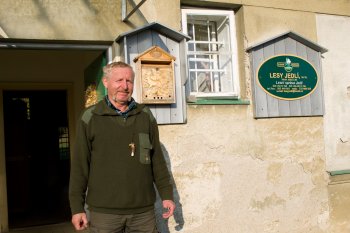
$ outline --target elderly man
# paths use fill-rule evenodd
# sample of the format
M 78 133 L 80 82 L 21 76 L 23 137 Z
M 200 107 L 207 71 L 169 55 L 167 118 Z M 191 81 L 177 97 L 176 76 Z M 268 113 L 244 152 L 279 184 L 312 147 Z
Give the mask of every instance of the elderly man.
M 90 212 L 90 220 L 89 227 L 91 233 L 107 233 L 131 232 L 157 233 L 156 227 L 154 209 L 155 196 L 154 183 L 163 201 L 163 207 L 168 210 L 163 214 L 163 218 L 169 218 L 173 213 L 175 206 L 173 199 L 173 188 L 169 172 L 161 149 L 157 123 L 150 110 L 144 105 L 136 103 L 132 97 L 134 85 L 134 73 L 131 66 L 122 62 L 115 62 L 104 67 L 103 83 L 108 92 L 105 98 L 98 103 L 84 110 L 78 122 L 77 135 L 74 153 L 71 159 L 71 168 L 69 194 L 72 217 L 72 223 L 76 230 L 85 230 L 88 226 L 88 222 L 84 207 L 86 201 Z

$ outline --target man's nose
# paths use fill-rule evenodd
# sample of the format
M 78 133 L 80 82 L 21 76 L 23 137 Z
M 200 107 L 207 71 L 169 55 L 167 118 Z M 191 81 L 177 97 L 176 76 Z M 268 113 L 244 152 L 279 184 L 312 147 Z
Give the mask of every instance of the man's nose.
M 126 90 L 128 89 L 128 87 L 127 80 L 123 80 L 121 84 L 122 88 Z

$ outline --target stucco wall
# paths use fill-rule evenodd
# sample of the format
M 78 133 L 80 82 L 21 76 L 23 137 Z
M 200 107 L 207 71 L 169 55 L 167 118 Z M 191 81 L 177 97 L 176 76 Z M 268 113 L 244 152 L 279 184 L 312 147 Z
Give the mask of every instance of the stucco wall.
M 348 115 L 349 89 L 346 53 L 349 47 L 342 38 L 346 38 L 349 26 L 348 17 L 343 16 L 350 14 L 350 3 L 346 1 L 318 1 L 314 0 L 306 2 L 301 0 L 289 2 L 275 0 L 263 1 L 239 0 L 209 1 L 230 4 L 244 4 L 237 13 L 238 46 L 240 58 L 239 62 L 242 96 L 251 100 L 251 73 L 248 54 L 243 50 L 248 46 L 276 35 L 291 30 L 329 49 L 323 59 L 325 87 L 326 117 L 275 118 L 254 120 L 252 105 L 229 105 L 225 106 L 205 105 L 189 105 L 187 111 L 187 123 L 179 125 L 160 125 L 160 135 L 176 186 L 176 201 L 178 205 L 174 218 L 170 219 L 167 226 L 164 222 L 160 223 L 163 232 L 206 232 L 269 233 L 273 232 L 300 233 L 309 232 L 314 233 L 329 232 L 329 221 L 328 176 L 326 172 L 326 155 L 328 167 L 337 164 L 332 156 L 339 151 L 337 159 L 349 160 L 346 153 L 348 146 L 336 140 L 348 138 L 346 120 Z M 121 0 L 105 0 L 83 1 L 64 0 L 58 1 L 0 0 L 0 27 L 10 38 L 82 40 L 114 40 L 119 34 L 150 22 L 157 21 L 171 28 L 180 29 L 180 1 L 149 0 L 125 23 L 121 22 Z M 349 189 L 333 186 L 329 190 L 333 198 Z M 342 195 L 341 199 L 331 198 L 331 207 L 339 207 L 347 198 Z M 344 15 L 341 17 L 320 15 L 316 18 L 315 12 Z M 67 70 L 73 78 L 83 78 L 83 74 Z M 82 93 L 82 81 L 76 87 L 76 93 Z M 346 221 L 333 211 L 331 213 L 340 218 L 339 225 Z M 340 103 L 338 107 L 331 106 L 331 102 Z M 45 77 L 37 77 L 32 80 L 40 81 Z M 58 76 L 54 76 L 55 81 L 63 81 Z M 339 78 L 340 82 L 333 83 L 334 77 Z M 19 81 L 28 81 L 23 76 Z M 77 107 L 82 99 L 76 102 Z
M 326 87 L 324 92 L 326 113 L 324 118 L 325 122 L 325 151 L 327 159 L 327 171 L 345 170 L 350 169 L 350 81 L 349 58 L 350 50 L 350 46 L 347 40 L 350 34 L 350 18 L 342 16 L 318 15 L 317 19 L 318 39 L 329 51 L 323 55 L 324 57 L 323 61 L 324 83 Z
M 350 96 L 350 72 L 348 68 L 349 64 L 350 45 L 345 38 L 349 37 L 350 27 L 350 21 L 349 17 L 329 15 L 317 15 L 317 21 L 318 37 L 320 42 L 330 50 L 324 54 L 323 65 L 325 90 L 325 103 L 326 113 L 324 117 L 324 139 L 327 170 L 332 172 L 350 169 Z M 350 208 L 350 201 L 349 197 L 350 185 L 350 175 L 345 174 L 332 177 L 329 187 L 330 207 L 331 219 L 331 233 L 345 232 L 349 232 L 350 226 L 347 212 Z
M 315 17 L 314 13 L 308 12 L 302 12 L 298 11 L 281 9 L 263 8 L 253 6 L 251 7 L 244 7 L 245 33 L 249 45 L 252 45 L 256 43 L 267 39 L 285 32 L 292 31 L 296 33 L 301 35 L 309 40 L 317 42 L 317 35 L 316 28 Z
M 348 0 L 321 0 L 323 1 L 315 0 L 310 0 L 306 1 L 302 0 L 295 0 L 287 2 L 283 0 L 266 0 L 262 1 L 250 0 L 212 0 L 208 1 L 206 0 L 181 0 L 182 3 L 192 5 L 203 6 L 207 6 L 216 7 L 214 6 L 231 7 L 236 5 L 251 6 L 255 6 L 261 9 L 265 8 L 290 10 L 294 11 L 307 12 L 321 13 L 337 15 L 350 15 L 350 5 Z
M 154 21 L 165 24 L 172 28 L 180 30 L 180 16 L 179 12 L 180 8 L 179 0 L 164 1 L 162 0 L 148 0 L 140 7 L 140 11 L 136 11 L 130 18 L 128 22 L 124 23 L 121 20 L 122 12 L 121 8 L 122 4 L 122 0 L 102 0 L 84 1 L 62 0 L 57 1 L 45 0 L 32 1 L 30 0 L 0 0 L 0 28 L 11 38 L 44 39 L 86 40 L 100 40 L 113 41 L 119 34 Z M 127 12 L 132 11 L 133 5 L 127 4 Z M 172 9 L 167 11 L 163 9 Z
M 331 176 L 331 182 L 328 188 L 329 193 L 330 213 L 330 231 L 328 231 L 332 233 L 349 232 L 350 230 L 350 224 L 348 216 L 348 211 L 350 208 L 350 200 L 349 196 L 350 188 L 350 174 L 345 174 L 343 175 Z
M 263 232 L 327 232 L 328 218 L 327 176 L 324 163 L 322 118 L 289 118 L 269 120 L 253 120 L 251 106 L 188 106 L 188 124 L 179 126 L 160 126 L 160 137 L 169 155 L 179 198 L 182 207 L 170 222 L 170 232 L 175 232 L 176 221 L 184 221 L 183 232 L 238 232 L 242 233 Z

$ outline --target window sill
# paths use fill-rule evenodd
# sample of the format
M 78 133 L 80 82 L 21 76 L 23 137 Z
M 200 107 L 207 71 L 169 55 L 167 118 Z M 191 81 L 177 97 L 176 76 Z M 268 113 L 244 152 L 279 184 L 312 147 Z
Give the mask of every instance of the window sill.
M 250 101 L 245 99 L 195 99 L 197 100 L 187 102 L 188 105 L 249 105 L 250 103 Z
M 332 176 L 341 175 L 343 175 L 350 174 L 350 170 L 338 170 L 336 171 L 332 171 L 328 173 Z
M 341 171 L 336 171 L 328 172 L 330 176 L 329 179 L 329 185 L 336 185 L 341 184 L 350 183 L 350 170 L 339 170 Z

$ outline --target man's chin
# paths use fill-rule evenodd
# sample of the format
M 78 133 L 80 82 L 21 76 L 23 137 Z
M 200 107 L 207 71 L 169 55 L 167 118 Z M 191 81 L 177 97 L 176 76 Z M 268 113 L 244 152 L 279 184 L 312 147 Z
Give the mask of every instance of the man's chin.
M 113 100 L 115 103 L 122 104 L 128 104 L 129 100 L 129 98 L 113 98 Z

